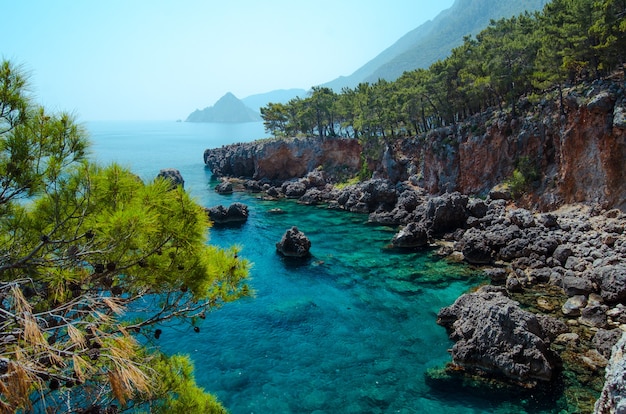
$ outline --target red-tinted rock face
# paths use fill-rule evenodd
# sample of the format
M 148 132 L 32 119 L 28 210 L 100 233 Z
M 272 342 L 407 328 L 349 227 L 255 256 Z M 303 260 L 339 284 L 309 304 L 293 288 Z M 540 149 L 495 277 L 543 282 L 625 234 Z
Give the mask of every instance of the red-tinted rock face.
M 558 171 L 559 187 L 559 194 L 566 203 L 585 201 L 598 202 L 604 205 L 624 208 L 626 204 L 626 170 L 624 164 L 626 157 L 625 132 L 624 126 L 613 124 L 614 112 L 619 111 L 623 104 L 614 105 L 616 97 L 602 92 L 587 104 L 573 99 L 567 101 L 569 114 L 559 144 L 559 167 Z
M 302 177 L 319 167 L 331 173 L 344 171 L 348 173 L 355 174 L 359 171 L 361 147 L 357 140 L 349 139 L 329 139 L 323 140 L 316 138 L 295 138 L 297 139 L 261 141 L 249 143 L 231 145 L 215 149 L 205 150 L 205 162 L 216 175 L 243 177 L 258 179 L 283 180 Z
M 544 210 L 554 209 L 563 204 L 578 202 L 591 202 L 606 207 L 626 209 L 626 94 L 622 85 L 605 81 L 565 92 L 563 111 L 558 98 L 537 103 L 521 102 L 519 109 L 523 116 L 513 119 L 510 115 L 499 112 L 487 112 L 460 124 L 439 129 L 422 136 L 391 141 L 375 160 L 368 156 L 368 168 L 379 176 L 395 181 L 409 180 L 434 194 L 456 191 L 466 194 L 483 194 L 510 178 L 520 158 L 529 161 L 539 178 L 524 199 L 528 206 Z M 215 174 L 258 179 L 283 180 L 302 177 L 320 166 L 333 177 L 355 175 L 361 168 L 361 145 L 354 139 L 321 139 L 313 137 L 240 144 L 205 151 L 205 162 Z
M 379 173 L 394 180 L 412 179 L 428 191 L 435 194 L 447 191 L 458 191 L 465 194 L 484 194 L 511 176 L 518 160 L 522 158 L 529 160 L 536 169 L 539 179 L 525 201 L 540 209 L 551 209 L 565 203 L 582 202 L 597 203 L 605 207 L 626 208 L 626 169 L 624 165 L 626 158 L 626 99 L 623 88 L 607 82 L 588 88 L 582 95 L 571 92 L 565 98 L 565 116 L 561 116 L 558 102 L 545 102 L 535 106 L 527 105 L 525 118 L 511 119 L 509 115 L 483 114 L 459 126 L 443 128 L 421 137 L 394 142 L 389 150 L 396 161 L 403 160 L 404 170 L 398 173 L 397 162 L 391 170 L 389 162 L 382 162 L 378 167 Z

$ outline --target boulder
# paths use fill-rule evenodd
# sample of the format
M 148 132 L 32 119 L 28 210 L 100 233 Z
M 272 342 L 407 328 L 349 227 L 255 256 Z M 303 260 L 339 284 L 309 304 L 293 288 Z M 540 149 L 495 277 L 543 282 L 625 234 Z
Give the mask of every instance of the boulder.
M 561 245 L 557 246 L 552 255 L 553 258 L 558 261 L 561 265 L 565 265 L 569 257 L 572 256 L 573 252 L 570 246 L 568 245 Z
M 219 224 L 234 223 L 242 223 L 247 221 L 249 213 L 248 208 L 244 203 L 233 203 L 227 208 L 222 205 L 215 206 L 206 210 L 212 222 Z
M 400 248 L 419 248 L 427 246 L 429 243 L 429 233 L 425 226 L 421 223 L 412 222 L 400 230 L 392 239 L 392 246 Z
M 380 209 L 389 211 L 395 206 L 398 198 L 396 187 L 389 180 L 379 179 L 372 179 L 358 184 L 346 187 L 336 194 L 336 199 L 338 207 L 350 211 L 360 213 L 370 213 Z
M 163 178 L 170 181 L 171 185 L 171 188 L 175 188 L 178 186 L 184 188 L 184 180 L 179 170 L 171 168 L 167 169 L 161 169 L 156 177 Z
M 489 192 L 489 199 L 494 200 L 504 200 L 508 201 L 512 199 L 512 195 L 510 189 L 507 185 L 503 184 L 499 184 L 492 188 Z
M 608 359 L 610 358 L 613 346 L 618 342 L 624 332 L 618 329 L 609 330 L 603 329 L 599 329 L 592 340 L 592 344 L 601 355 Z
M 395 207 L 390 211 L 383 208 L 380 208 L 369 215 L 369 222 L 385 225 L 391 225 L 391 226 L 410 223 L 412 221 L 417 221 L 423 219 L 423 214 L 418 217 L 414 214 L 417 208 L 421 206 L 423 202 L 423 197 L 416 191 L 410 189 L 406 189 L 402 191 L 398 197 Z
M 555 357 L 549 347 L 548 338 L 553 335 L 544 331 L 544 324 L 533 314 L 520 308 L 518 303 L 504 295 L 502 290 L 492 287 L 483 287 L 474 293 L 466 294 L 457 299 L 453 305 L 442 309 L 439 313 L 437 322 L 448 329 L 450 337 L 455 343 L 450 352 L 454 363 L 471 372 L 484 373 L 504 377 L 527 386 L 533 386 L 540 382 L 546 382 L 551 380 L 555 371 Z
M 537 222 L 541 225 L 549 229 L 554 229 L 559 227 L 557 218 L 554 214 L 550 213 L 545 213 L 538 216 Z
M 517 226 L 522 229 L 528 228 L 536 226 L 535 218 L 531 212 L 525 209 L 520 208 L 510 211 L 509 216 L 510 221 Z
M 456 244 L 455 248 L 460 251 L 461 251 L 466 261 L 472 264 L 488 264 L 492 262 L 494 254 L 493 250 L 487 241 L 482 231 L 472 228 L 466 231 L 460 241 Z
M 572 273 L 564 276 L 562 283 L 563 283 L 563 288 L 567 296 L 570 297 L 577 295 L 587 295 L 591 293 L 594 289 L 592 281 L 588 278 L 583 275 Z
M 599 287 L 601 296 L 604 301 L 610 303 L 626 301 L 626 264 L 617 264 L 615 265 L 609 265 L 594 269 L 592 277 Z
M 587 306 L 587 297 L 583 295 L 575 295 L 567 299 L 567 301 L 563 304 L 562 309 L 562 313 L 566 316 L 578 316 L 581 314 L 581 310 Z
M 276 244 L 277 252 L 287 257 L 308 257 L 310 254 L 311 243 L 304 233 L 298 230 L 298 228 L 294 226 L 286 231 L 282 237 L 281 241 Z
M 227 181 L 223 181 L 215 187 L 215 191 L 220 194 L 229 194 L 233 193 L 233 186 L 231 182 Z
M 481 199 L 472 198 L 468 201 L 467 208 L 471 215 L 477 218 L 482 218 L 486 216 L 488 208 L 487 204 Z
M 591 327 L 598 328 L 605 328 L 607 325 L 607 317 L 606 313 L 609 308 L 605 305 L 587 303 L 589 304 L 586 307 L 582 309 L 580 319 L 579 317 L 579 322 L 584 325 Z
M 301 181 L 291 181 L 283 183 L 281 190 L 287 198 L 299 198 L 303 196 L 306 192 L 307 188 L 305 183 Z
M 306 191 L 306 193 L 298 199 L 298 203 L 308 205 L 317 205 L 323 203 L 327 201 L 327 194 L 323 191 L 317 188 L 311 188 Z
M 430 225 L 430 230 L 434 233 L 441 233 L 463 227 L 468 217 L 468 212 L 466 208 L 468 203 L 468 197 L 457 192 L 452 193 L 447 193 L 440 196 L 431 198 L 428 202 L 426 209 L 426 219 Z

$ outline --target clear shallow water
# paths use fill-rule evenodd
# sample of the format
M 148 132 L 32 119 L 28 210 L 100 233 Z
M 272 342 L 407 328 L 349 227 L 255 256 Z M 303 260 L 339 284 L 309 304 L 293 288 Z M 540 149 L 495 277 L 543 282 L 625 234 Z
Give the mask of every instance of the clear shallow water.
M 161 168 L 178 168 L 185 179 L 187 188 L 205 207 L 241 201 L 250 206 L 250 219 L 240 227 L 215 228 L 211 229 L 211 243 L 223 246 L 237 244 L 243 247 L 241 254 L 254 263 L 251 274 L 256 297 L 230 304 L 207 316 L 197 334 L 189 327 L 164 327 L 159 343 L 166 352 L 190 354 L 195 364 L 197 383 L 217 396 L 232 413 L 441 413 L 532 412 L 524 401 L 502 400 L 464 389 L 432 389 L 425 382 L 424 374 L 428 368 L 442 367 L 449 359 L 447 350 L 452 344 L 435 321 L 439 309 L 450 304 L 462 293 L 481 281 L 466 268 L 437 260 L 429 252 L 401 253 L 387 248 L 395 229 L 367 226 L 366 216 L 298 205 L 292 202 L 265 202 L 245 194 L 219 196 L 211 189 L 215 184 L 202 162 L 203 149 L 238 141 L 252 140 L 264 136 L 261 123 L 240 126 L 175 123 L 124 123 L 88 123 L 94 143 L 94 156 L 101 161 L 116 161 L 128 166 L 145 179 L 153 178 Z M 283 259 L 275 253 L 275 244 L 286 230 L 295 225 L 312 240 L 312 258 L 303 262 Z M 269 210 L 278 206 L 285 214 L 272 214 Z

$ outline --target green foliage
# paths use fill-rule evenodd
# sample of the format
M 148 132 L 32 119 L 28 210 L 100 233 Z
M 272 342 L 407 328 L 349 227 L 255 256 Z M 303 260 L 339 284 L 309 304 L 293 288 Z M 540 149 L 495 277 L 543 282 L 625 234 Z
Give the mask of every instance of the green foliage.
M 181 414 L 199 413 L 214 414 L 226 414 L 227 412 L 214 396 L 210 395 L 196 385 L 193 374 L 193 368 L 192 364 L 187 356 L 177 355 L 168 357 L 161 354 L 153 363 L 152 367 L 162 380 L 159 389 L 155 391 L 163 398 L 158 399 L 150 408 L 150 412 L 154 413 Z
M 624 64 L 626 45 L 626 7 L 623 0 L 554 0 L 546 5 L 543 11 L 494 21 L 474 38 L 467 36 L 462 45 L 452 50 L 450 56 L 432 64 L 428 70 L 421 69 L 405 73 L 393 82 L 379 80 L 374 83 L 362 83 L 353 88 L 344 88 L 338 95 L 326 88 L 314 88 L 310 96 L 304 99 L 295 99 L 286 104 L 269 104 L 262 112 L 266 128 L 276 136 L 317 135 L 324 137 L 340 136 L 369 140 L 377 140 L 415 135 L 443 126 L 453 124 L 494 105 L 515 115 L 520 97 L 536 93 L 582 79 L 591 79 L 607 75 Z
M 129 407 L 156 400 L 163 409 L 171 402 L 179 411 L 191 407 L 219 407 L 212 398 L 194 385 L 189 365 L 179 358 L 164 358 L 142 344 L 152 337 L 151 326 L 173 320 L 195 320 L 224 303 L 251 294 L 245 282 L 250 264 L 237 256 L 238 248 L 221 249 L 207 244 L 209 223 L 207 215 L 181 187 L 172 189 L 170 181 L 158 179 L 145 183 L 130 171 L 117 165 L 99 166 L 86 160 L 87 141 L 85 130 L 66 114 L 51 114 L 31 104 L 27 94 L 27 83 L 20 71 L 6 61 L 0 67 L 0 197 L 0 359 L 3 372 L 0 376 L 0 412 L 12 412 L 18 409 L 57 412 L 90 408 L 103 410 L 113 405 Z M 163 374 L 168 368 L 184 375 L 175 384 Z M 133 319 L 123 314 L 132 309 Z M 155 358 L 162 363 L 153 366 Z
M 538 170 L 530 158 L 523 156 L 517 161 L 517 165 L 512 174 L 505 182 L 514 198 L 518 198 L 526 192 L 531 184 L 539 179 L 539 175 Z

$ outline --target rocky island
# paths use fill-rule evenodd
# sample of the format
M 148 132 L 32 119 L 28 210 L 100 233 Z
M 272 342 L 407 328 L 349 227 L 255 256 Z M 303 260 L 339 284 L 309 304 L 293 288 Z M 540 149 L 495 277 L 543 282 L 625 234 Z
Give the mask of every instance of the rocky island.
M 622 167 L 626 156 L 626 96 L 622 83 L 602 80 L 565 90 L 563 99 L 543 100 L 538 105 L 522 104 L 518 115 L 490 109 L 461 123 L 435 129 L 423 135 L 401 139 L 387 139 L 379 152 L 368 151 L 358 140 L 321 137 L 270 140 L 205 150 L 204 161 L 214 174 L 238 188 L 261 193 L 265 198 L 291 198 L 305 204 L 325 204 L 330 208 L 367 214 L 371 223 L 399 226 L 392 243 L 398 248 L 437 247 L 440 256 L 481 267 L 492 284 L 465 295 L 438 314 L 438 323 L 445 327 L 454 343 L 449 372 L 495 378 L 527 388 L 555 381 L 563 371 L 573 372 L 581 385 L 599 391 L 607 364 L 606 379 L 620 378 L 624 365 L 614 361 L 624 346 L 615 346 L 622 337 L 626 322 L 626 214 L 626 170 Z M 532 160 L 535 178 L 519 193 L 509 180 L 522 160 Z M 608 379 L 597 409 L 604 413 L 621 398 L 623 388 Z M 372 178 L 348 185 L 336 185 L 347 177 L 356 175 L 366 167 Z

